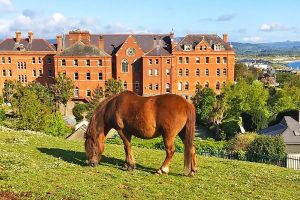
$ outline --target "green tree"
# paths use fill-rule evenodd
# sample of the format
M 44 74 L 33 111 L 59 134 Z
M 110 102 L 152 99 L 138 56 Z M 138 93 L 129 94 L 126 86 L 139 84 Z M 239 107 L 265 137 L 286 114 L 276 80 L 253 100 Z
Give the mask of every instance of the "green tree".
M 103 88 L 98 85 L 93 91 L 92 95 L 91 100 L 88 104 L 88 112 L 87 117 L 90 118 L 90 117 L 99 104 L 100 102 L 104 97 L 104 93 Z
M 64 106 L 64 115 L 66 112 L 66 106 L 68 101 L 72 98 L 73 94 L 73 90 L 74 86 L 70 78 L 68 78 L 65 74 L 61 73 L 59 73 L 57 77 L 55 79 L 55 83 L 52 88 L 53 91 L 55 96 L 55 100 L 59 103 L 62 103 Z
M 38 97 L 38 98 L 41 102 L 43 104 L 47 106 L 52 110 L 50 111 L 55 111 L 55 107 L 54 96 L 53 92 L 52 92 L 50 87 L 46 86 L 43 85 L 37 82 L 32 82 L 27 85 L 28 89 L 34 92 Z
M 105 84 L 105 97 L 109 97 L 117 94 L 123 91 L 122 81 L 120 80 L 112 79 L 108 79 Z
M 12 103 L 13 96 L 15 92 L 16 86 L 16 82 L 11 80 L 5 80 L 4 82 L 4 86 L 2 90 L 3 98 L 5 103 Z
M 55 113 L 50 114 L 45 117 L 45 121 L 44 125 L 43 130 L 46 134 L 54 136 L 65 136 L 70 133 L 72 131 L 70 127 L 69 128 L 63 118 L 62 114 L 58 112 L 53 112 Z
M 83 119 L 85 117 L 82 115 L 87 114 L 88 110 L 88 104 L 82 103 L 79 103 L 75 104 L 75 105 L 72 111 L 72 112 L 76 119 L 76 121 L 79 121 Z

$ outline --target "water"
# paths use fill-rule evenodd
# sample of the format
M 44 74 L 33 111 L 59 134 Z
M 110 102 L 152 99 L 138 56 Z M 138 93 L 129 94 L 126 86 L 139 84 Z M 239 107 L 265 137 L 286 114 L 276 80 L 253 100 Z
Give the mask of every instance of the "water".
M 287 65 L 292 68 L 298 70 L 300 70 L 300 61 L 295 61 L 293 62 L 287 64 Z

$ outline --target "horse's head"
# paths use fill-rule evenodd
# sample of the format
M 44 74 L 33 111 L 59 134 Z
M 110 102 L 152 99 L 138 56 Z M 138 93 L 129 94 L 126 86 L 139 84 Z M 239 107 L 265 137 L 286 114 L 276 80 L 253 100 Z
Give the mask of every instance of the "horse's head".
M 88 158 L 88 164 L 92 166 L 96 166 L 99 162 L 101 158 L 101 153 L 102 153 L 100 148 L 100 144 L 97 138 L 90 134 L 91 133 L 87 133 L 88 131 L 87 129 L 87 132 L 85 134 L 85 148 L 86 154 Z

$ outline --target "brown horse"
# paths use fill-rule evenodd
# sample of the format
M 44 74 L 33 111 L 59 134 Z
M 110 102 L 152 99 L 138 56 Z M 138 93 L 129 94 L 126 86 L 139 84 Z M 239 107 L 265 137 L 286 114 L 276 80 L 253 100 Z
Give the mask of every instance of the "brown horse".
M 92 115 L 89 125 L 85 134 L 85 148 L 89 160 L 89 164 L 93 166 L 97 165 L 101 159 L 101 155 L 104 150 L 104 143 L 105 137 L 112 127 L 117 131 L 124 143 L 126 157 L 124 166 L 129 170 L 135 169 L 135 162 L 132 154 L 131 145 L 131 139 L 133 135 L 139 138 L 148 139 L 154 138 L 162 135 L 166 151 L 166 156 L 165 160 L 157 173 L 160 174 L 169 172 L 169 165 L 175 150 L 174 142 L 176 135 L 179 135 L 185 146 L 184 159 L 184 165 L 188 175 L 192 175 L 196 172 L 195 149 L 193 144 L 195 128 L 195 110 L 194 106 L 178 95 L 171 94 L 167 94 L 149 97 L 141 97 L 132 92 L 126 91 L 109 98 L 101 102 Z

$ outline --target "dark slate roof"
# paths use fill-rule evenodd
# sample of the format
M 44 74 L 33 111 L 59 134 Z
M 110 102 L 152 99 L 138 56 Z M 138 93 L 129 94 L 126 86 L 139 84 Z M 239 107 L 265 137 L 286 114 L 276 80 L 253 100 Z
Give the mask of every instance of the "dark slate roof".
M 91 34 L 90 43 L 93 45 L 98 46 L 98 40 L 100 36 L 100 35 L 103 36 L 104 42 L 104 51 L 109 54 L 111 55 L 115 54 L 130 35 L 134 37 L 138 44 L 140 46 L 144 53 L 146 53 L 152 50 L 154 46 L 154 38 L 157 40 L 162 40 L 162 46 L 166 47 L 167 51 L 171 52 L 171 48 L 170 50 L 171 44 L 171 40 L 168 34 L 95 34 Z M 69 46 L 69 36 L 70 35 L 66 34 L 63 39 L 64 43 L 64 48 L 70 47 Z
M 94 57 L 105 56 L 109 56 L 108 54 L 101 50 L 97 47 L 93 45 L 86 45 L 79 41 L 72 46 L 67 48 L 58 54 L 58 56 L 89 56 Z
M 300 144 L 300 123 L 295 120 L 291 117 L 289 116 L 285 116 L 280 123 L 258 131 L 259 134 L 272 135 L 270 136 L 282 135 L 286 144 Z
M 21 51 L 19 50 L 28 51 L 55 51 L 55 47 L 47 41 L 43 39 L 33 39 L 32 43 L 29 43 L 28 39 L 21 39 L 19 43 L 16 43 L 15 39 L 13 38 L 9 38 L 4 40 L 0 43 L 0 51 Z M 22 47 L 22 46 L 19 45 L 23 45 L 23 47 L 23 49 L 19 48 Z
M 220 45 L 224 46 L 225 50 L 233 50 L 233 49 L 229 44 L 224 42 L 222 38 L 215 34 L 188 34 L 190 35 L 186 35 L 181 41 L 179 41 L 175 48 L 176 51 L 183 51 L 184 49 L 184 45 L 192 45 L 193 48 L 203 40 L 207 43 L 212 47 L 214 45 Z
M 154 47 L 152 50 L 147 53 L 146 52 L 146 56 L 170 56 L 171 54 L 166 47 L 165 47 L 157 46 L 159 47 Z

